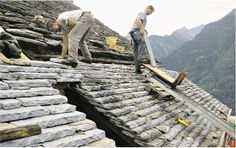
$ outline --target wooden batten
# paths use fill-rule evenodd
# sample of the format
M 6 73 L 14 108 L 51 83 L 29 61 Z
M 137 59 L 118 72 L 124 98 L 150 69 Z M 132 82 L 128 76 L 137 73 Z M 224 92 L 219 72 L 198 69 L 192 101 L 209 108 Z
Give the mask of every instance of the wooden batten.
M 23 52 L 21 54 L 21 58 L 19 59 L 23 60 L 30 61 L 30 60 Z
M 149 64 L 144 64 L 145 67 L 152 71 L 164 80 L 167 81 L 172 84 L 175 82 L 175 79 L 167 74 L 167 73 L 156 67 L 154 67 Z
M 0 60 L 2 61 L 7 59 L 3 53 L 1 51 L 0 53 Z
M 41 127 L 38 125 L 31 125 L 29 126 L 19 127 L 2 130 L 0 130 L 0 142 L 11 140 L 17 139 L 19 138 L 28 137 L 34 135 L 41 134 Z

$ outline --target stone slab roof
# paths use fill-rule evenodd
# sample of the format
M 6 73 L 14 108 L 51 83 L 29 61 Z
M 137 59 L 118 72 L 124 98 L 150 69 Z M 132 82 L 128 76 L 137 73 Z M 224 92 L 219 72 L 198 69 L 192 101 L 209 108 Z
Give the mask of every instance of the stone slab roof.
M 148 89 L 145 75 L 136 75 L 134 72 L 134 67 L 130 66 L 106 64 L 95 64 L 89 65 L 85 64 L 81 64 L 76 68 L 85 76 L 82 80 L 81 88 L 76 91 L 81 93 L 96 109 L 107 117 L 113 125 L 120 129 L 122 133 L 132 139 L 133 142 L 141 146 L 178 146 L 183 147 L 196 146 L 216 146 L 220 144 L 220 139 L 223 132 L 212 124 L 204 115 L 194 111 L 183 103 L 171 97 L 163 97 L 160 95 L 154 93 L 150 93 L 150 89 Z M 204 90 L 188 80 L 186 80 L 178 87 L 182 92 L 215 114 L 222 119 L 226 120 L 227 116 L 230 112 L 230 109 Z M 190 125 L 187 127 L 176 121 L 180 118 L 183 118 Z M 168 71 L 169 74 L 175 76 L 177 72 Z M 149 73 L 147 70 L 146 72 L 147 76 Z
M 114 147 L 115 143 L 113 140 L 106 138 L 104 131 L 97 129 L 96 125 L 93 121 L 86 119 L 86 114 L 76 111 L 76 106 L 67 103 L 69 99 L 59 93 L 59 90 L 53 88 L 52 85 L 59 83 L 74 82 L 80 83 L 84 76 L 78 71 L 66 66 L 49 62 L 31 61 L 31 66 L 16 66 L 0 63 L 0 130 L 16 127 L 37 124 L 42 128 L 42 133 L 38 135 L 2 142 L 0 142 L 0 147 L 7 147 L 12 146 L 16 147 L 37 146 L 48 146 L 52 147 L 57 146 L 101 146 L 104 144 Z
M 163 97 L 156 93 L 151 93 L 149 89 L 146 76 L 150 75 L 149 71 L 145 71 L 144 75 L 138 75 L 134 73 L 134 68 L 132 65 L 100 64 L 96 63 L 90 64 L 79 62 L 75 69 L 64 65 L 48 62 L 32 61 L 30 66 L 16 66 L 0 63 L 0 124 L 8 123 L 12 126 L 23 126 L 33 124 L 39 124 L 43 130 L 42 134 L 30 137 L 0 143 L 1 146 L 79 146 L 91 144 L 92 145 L 108 143 L 114 146 L 114 141 L 106 138 L 104 131 L 97 129 L 94 122 L 86 119 L 86 114 L 76 111 L 76 107 L 67 103 L 67 98 L 59 94 L 57 89 L 52 88 L 52 84 L 67 82 L 76 82 L 81 83 L 79 88 L 75 88 L 77 92 L 83 95 L 86 100 L 99 112 L 108 118 L 110 122 L 120 130 L 122 134 L 129 137 L 136 145 L 145 146 L 216 146 L 220 144 L 220 139 L 223 132 L 212 124 L 204 115 L 194 111 L 183 103 L 171 97 Z M 189 97 L 217 115 L 221 119 L 226 120 L 229 113 L 230 109 L 211 95 L 188 80 L 185 80 L 178 88 Z M 176 121 L 182 117 L 189 125 L 187 127 Z M 170 75 L 175 76 L 177 72 L 167 71 Z
M 58 90 L 53 88 L 52 85 L 57 83 L 76 82 L 81 83 L 79 88 L 76 89 L 96 110 L 108 118 L 110 122 L 120 130 L 122 135 L 129 137 L 136 144 L 142 146 L 216 146 L 220 144 L 220 139 L 223 132 L 212 124 L 204 115 L 194 111 L 183 103 L 171 97 L 163 97 L 155 93 L 151 93 L 147 86 L 146 75 L 135 75 L 133 65 L 99 64 L 94 63 L 90 65 L 80 62 L 77 68 L 75 69 L 62 65 L 49 62 L 32 61 L 32 67 L 6 65 L 0 62 L 0 125 L 6 126 L 6 123 L 10 123 L 9 127 L 21 126 L 38 123 L 43 129 L 43 133 L 35 136 L 0 143 L 0 146 L 102 146 L 106 145 L 115 146 L 114 141 L 105 137 L 104 131 L 97 129 L 94 122 L 86 119 L 86 114 L 76 111 L 76 107 L 67 103 L 69 99 L 59 94 Z M 52 18 L 56 18 L 58 14 L 66 10 L 70 10 L 79 9 L 70 2 L 57 1 L 0 1 L 0 23 L 3 28 L 17 39 L 23 50 L 31 59 L 48 59 L 53 56 L 59 56 L 61 47 L 60 43 L 62 38 L 61 34 L 53 34 L 44 29 L 36 27 L 31 25 L 34 15 L 43 14 L 44 17 Z M 99 58 L 110 59 L 120 61 L 132 61 L 132 47 L 129 41 L 125 39 L 96 19 L 95 26 L 90 33 L 87 41 L 92 54 L 94 58 Z M 217 115 L 222 119 L 226 120 L 229 113 L 230 109 L 204 90 L 188 80 L 186 80 L 178 88 L 189 97 Z M 125 53 L 118 53 L 110 51 L 106 45 L 105 36 L 119 36 L 118 44 L 126 47 Z M 190 125 L 187 127 L 176 121 L 181 117 Z M 175 77 L 177 72 L 167 71 L 171 75 Z M 145 74 L 150 75 L 147 70 Z
M 0 1 L 0 26 L 4 28 L 6 32 L 7 32 L 14 36 L 18 41 L 24 52 L 28 56 L 32 59 L 37 60 L 41 59 L 48 60 L 52 57 L 56 57 L 60 54 L 61 48 L 62 34 L 54 34 L 48 31 L 44 28 L 34 24 L 33 20 L 35 15 L 43 15 L 44 18 L 56 19 L 60 13 L 66 11 L 80 9 L 80 8 L 74 5 L 72 1 Z M 89 33 L 87 40 L 88 45 L 91 53 L 94 59 L 98 58 L 99 60 L 103 59 L 110 60 L 128 61 L 132 61 L 133 57 L 132 52 L 133 48 L 129 40 L 126 39 L 96 19 L 94 26 Z M 117 46 L 118 45 L 125 47 L 124 53 L 115 52 L 109 49 L 107 45 L 105 37 L 109 36 L 118 36 Z

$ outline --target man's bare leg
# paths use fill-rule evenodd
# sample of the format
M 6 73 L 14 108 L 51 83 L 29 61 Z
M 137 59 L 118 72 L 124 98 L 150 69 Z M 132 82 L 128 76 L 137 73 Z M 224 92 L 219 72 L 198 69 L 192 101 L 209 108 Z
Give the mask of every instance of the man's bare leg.
M 57 58 L 64 59 L 66 54 L 68 51 L 68 36 L 66 35 L 64 35 L 63 38 L 62 50 L 61 55 Z

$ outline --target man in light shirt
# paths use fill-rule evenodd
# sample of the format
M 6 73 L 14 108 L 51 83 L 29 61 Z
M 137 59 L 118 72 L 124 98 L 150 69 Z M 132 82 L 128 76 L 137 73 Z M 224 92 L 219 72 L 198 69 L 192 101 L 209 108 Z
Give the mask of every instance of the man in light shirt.
M 85 59 L 84 62 L 92 63 L 92 58 L 89 50 L 87 45 L 85 41 L 87 35 L 94 22 L 94 20 L 93 15 L 89 12 L 84 11 L 80 10 L 72 10 L 74 11 L 70 11 L 62 13 L 58 16 L 57 20 L 50 21 L 47 23 L 47 27 L 49 31 L 61 31 L 63 34 L 63 43 L 62 52 L 60 58 L 64 60 L 66 52 L 68 51 L 69 56 L 67 60 L 71 62 L 76 63 L 78 60 L 78 50 L 79 46 Z
M 135 47 L 134 54 L 135 72 L 140 74 L 141 73 L 142 73 L 140 66 L 140 62 L 144 54 L 146 46 L 144 38 L 144 34 L 147 21 L 147 15 L 149 15 L 153 13 L 154 11 L 154 7 L 150 5 L 151 6 L 145 7 L 147 8 L 143 11 L 145 12 L 140 12 L 136 18 L 135 22 L 134 22 L 130 32 L 130 34 L 134 42 Z

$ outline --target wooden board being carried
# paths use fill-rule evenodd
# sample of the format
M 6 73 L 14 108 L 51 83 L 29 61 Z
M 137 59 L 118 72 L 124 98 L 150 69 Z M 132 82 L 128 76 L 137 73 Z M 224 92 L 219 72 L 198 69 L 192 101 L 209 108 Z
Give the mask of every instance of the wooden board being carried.
M 144 40 L 146 44 L 148 54 L 150 58 L 150 62 L 152 66 L 157 66 L 153 52 L 152 47 L 151 49 L 151 45 L 147 36 L 147 34 L 145 30 L 144 33 Z
M 155 74 L 156 74 L 156 76 L 165 82 L 173 88 L 177 87 L 176 86 L 181 84 L 181 83 L 187 75 L 187 72 L 180 72 L 177 78 L 175 79 L 167 74 L 167 73 L 160 69 L 161 68 L 151 66 L 150 64 L 144 64 L 144 68 L 145 67 L 151 71 Z

